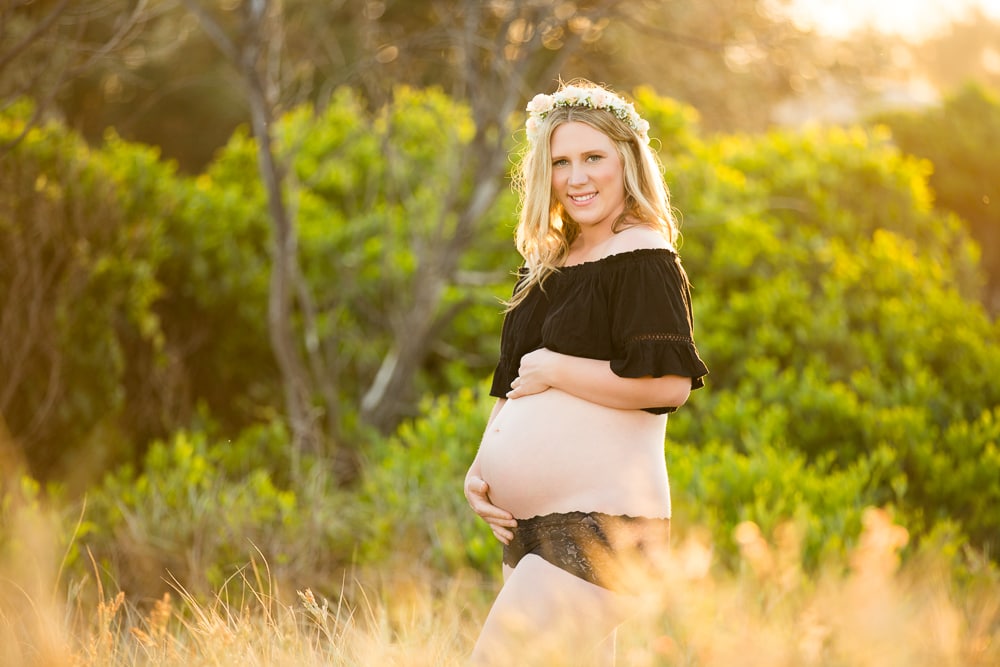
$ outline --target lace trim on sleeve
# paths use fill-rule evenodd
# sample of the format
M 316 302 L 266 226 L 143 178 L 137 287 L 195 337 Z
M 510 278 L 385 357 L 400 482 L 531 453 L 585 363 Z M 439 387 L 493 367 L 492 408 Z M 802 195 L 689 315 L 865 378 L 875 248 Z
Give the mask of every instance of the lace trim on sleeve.
M 691 336 L 674 333 L 645 333 L 631 336 L 627 341 L 628 344 L 639 342 L 663 342 L 686 343 L 694 343 Z

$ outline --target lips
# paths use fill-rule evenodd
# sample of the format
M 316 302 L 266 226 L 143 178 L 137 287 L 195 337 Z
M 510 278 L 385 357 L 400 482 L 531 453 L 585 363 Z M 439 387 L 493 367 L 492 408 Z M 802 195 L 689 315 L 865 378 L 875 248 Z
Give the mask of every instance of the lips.
M 579 204 L 583 204 L 589 202 L 597 196 L 597 192 L 586 193 L 588 194 L 574 195 L 568 195 L 568 198 L 575 203 Z

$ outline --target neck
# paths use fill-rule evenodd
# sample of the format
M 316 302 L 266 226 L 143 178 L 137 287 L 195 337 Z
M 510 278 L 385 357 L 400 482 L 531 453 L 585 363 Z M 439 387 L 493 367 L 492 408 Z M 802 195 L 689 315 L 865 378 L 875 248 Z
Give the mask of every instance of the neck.
M 595 248 L 604 244 L 614 236 L 617 223 L 621 223 L 624 208 L 613 216 L 596 225 L 580 226 L 578 234 L 572 245 L 573 250 L 587 250 Z

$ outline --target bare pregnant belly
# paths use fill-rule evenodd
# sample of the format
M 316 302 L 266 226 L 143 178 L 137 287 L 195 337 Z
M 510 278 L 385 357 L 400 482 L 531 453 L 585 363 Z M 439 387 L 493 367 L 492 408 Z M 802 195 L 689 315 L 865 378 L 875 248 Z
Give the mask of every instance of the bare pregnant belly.
M 579 510 L 654 517 L 670 516 L 669 491 L 664 455 L 665 415 L 655 415 L 639 410 L 621 410 L 600 406 L 555 389 L 550 389 L 542 393 L 506 401 L 484 435 L 479 454 L 482 475 L 489 485 L 491 502 L 520 518 Z

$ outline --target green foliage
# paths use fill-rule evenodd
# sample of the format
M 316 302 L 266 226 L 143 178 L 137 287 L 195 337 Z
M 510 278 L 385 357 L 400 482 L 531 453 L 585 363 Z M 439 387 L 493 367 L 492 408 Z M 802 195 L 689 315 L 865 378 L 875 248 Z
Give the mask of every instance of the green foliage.
M 0 286 L 5 334 L 0 339 L 0 361 L 5 370 L 0 405 L 14 437 L 24 444 L 37 475 L 72 468 L 86 481 L 88 473 L 140 456 L 147 442 L 188 426 L 202 409 L 232 431 L 281 413 L 283 401 L 267 327 L 271 232 L 259 177 L 255 141 L 239 130 L 204 175 L 192 179 L 180 176 L 151 149 L 128 143 L 109 132 L 101 149 L 88 148 L 78 136 L 55 123 L 32 129 L 2 160 L 0 207 Z M 469 110 L 439 92 L 400 88 L 393 101 L 375 115 L 365 110 L 351 91 L 340 89 L 321 111 L 306 106 L 292 111 L 276 128 L 280 149 L 292 173 L 286 193 L 296 221 L 304 283 L 298 294 L 302 307 L 314 310 L 315 322 L 297 321 L 303 344 L 320 363 L 314 371 L 336 398 L 344 432 L 357 421 L 356 407 L 399 332 L 394 319 L 409 304 L 418 275 L 417 253 L 454 233 L 453 203 L 440 196 L 456 182 L 466 191 L 473 186 L 471 172 L 459 161 L 475 130 Z M 441 296 L 438 341 L 417 373 L 416 391 L 440 393 L 479 381 L 492 367 L 499 328 L 499 297 L 509 292 L 509 270 L 516 264 L 510 239 L 512 206 L 509 192 L 479 223 L 484 233 L 474 250 L 459 259 L 460 280 L 446 286 Z M 7 142 L 20 134 L 32 109 L 21 104 L 2 115 L 0 138 Z M 86 441 L 86 465 L 78 465 L 72 454 Z
M 934 192 L 936 205 L 959 214 L 981 246 L 984 266 L 988 279 L 986 300 L 992 312 L 1000 312 L 1000 189 L 996 175 L 1000 170 L 1000 154 L 995 148 L 1000 140 L 1000 97 L 997 93 L 974 84 L 967 84 L 937 106 L 917 111 L 884 113 L 871 120 L 891 128 L 893 139 L 905 152 L 925 158 L 934 166 L 929 183 Z
M 4 471 L 5 475 L 0 480 L 0 562 L 6 562 L 13 559 L 10 552 L 14 552 L 16 557 L 24 558 L 29 557 L 23 553 L 24 547 L 19 538 L 21 527 L 16 524 L 23 518 L 23 514 L 39 515 L 41 511 L 41 489 L 38 481 L 25 474 L 15 474 L 17 471 Z
M 725 137 L 667 163 L 685 218 L 683 254 L 694 284 L 696 336 L 712 371 L 708 391 L 696 395 L 671 423 L 670 438 L 697 446 L 722 442 L 755 457 L 763 446 L 803 453 L 811 464 L 833 471 L 851 470 L 876 452 L 893 451 L 900 473 L 875 479 L 866 497 L 877 503 L 895 503 L 923 529 L 948 518 L 968 523 L 970 537 L 979 547 L 994 548 L 1000 512 L 970 513 L 970 498 L 930 472 L 984 466 L 984 477 L 1000 479 L 991 451 L 996 447 L 988 428 L 973 427 L 1000 402 L 1000 386 L 993 380 L 1000 371 L 1000 329 L 975 300 L 978 272 L 973 247 L 956 218 L 932 210 L 927 182 L 928 164 L 903 155 L 879 132 L 815 130 L 800 133 L 778 132 L 762 137 Z M 993 499 L 1000 486 L 984 482 L 974 493 Z
M 153 305 L 160 294 L 155 272 L 164 250 L 162 215 L 175 204 L 165 186 L 172 177 L 172 166 L 162 163 L 154 149 L 123 143 L 110 133 L 104 150 L 90 150 L 79 137 L 55 122 L 32 128 L 0 156 L 0 296 L 0 366 L 3 370 L 0 407 L 13 437 L 21 442 L 34 473 L 47 476 L 93 465 L 122 455 L 122 443 L 114 438 L 93 438 L 98 429 L 106 435 L 114 419 L 145 415 L 154 423 L 161 413 L 132 382 L 141 376 L 144 388 L 163 379 L 162 353 L 163 335 Z M 0 144 L 6 145 L 22 135 L 32 108 L 27 104 L 10 107 L 0 117 Z M 86 457 L 74 457 L 84 443 L 89 450 Z
M 494 399 L 482 387 L 477 391 L 462 389 L 452 396 L 422 403 L 420 418 L 402 424 L 394 436 L 376 441 L 369 450 L 355 515 L 356 524 L 361 530 L 360 558 L 363 562 L 375 564 L 390 562 L 393 556 L 402 554 L 439 570 L 449 571 L 468 565 L 495 574 L 499 571 L 500 546 L 488 528 L 468 507 L 463 492 L 465 474 L 472 461 Z
M 392 436 L 371 441 L 353 430 L 364 463 L 358 488 L 337 490 L 321 462 L 307 462 L 292 476 L 287 435 L 276 426 L 282 399 L 266 330 L 270 234 L 252 139 L 238 131 L 204 175 L 180 178 L 151 151 L 110 136 L 98 151 L 56 124 L 33 129 L 0 163 L 0 288 L 4 322 L 39 322 L 1 338 L 3 418 L 39 462 L 79 450 L 99 464 L 128 437 L 140 452 L 149 434 L 162 436 L 141 460 L 108 476 L 89 498 L 83 541 L 128 588 L 158 581 L 166 568 L 181 580 L 220 584 L 259 548 L 279 576 L 316 578 L 352 561 L 386 563 L 401 554 L 443 571 L 469 564 L 493 572 L 500 550 L 485 525 L 468 511 L 460 489 L 491 402 L 480 386 L 494 364 L 501 318 L 498 301 L 511 288 L 513 201 L 506 194 L 482 222 L 483 237 L 459 262 L 461 275 L 443 293 L 442 313 L 450 313 L 415 385 L 423 395 L 437 395 Z M 662 145 L 667 178 L 683 221 L 683 258 L 693 283 L 696 339 L 712 371 L 707 385 L 670 419 L 668 453 L 679 520 L 710 527 L 725 563 L 735 563 L 734 525 L 749 519 L 769 534 L 786 518 L 802 527 L 807 562 L 817 564 L 843 551 L 858 535 L 862 507 L 890 506 L 914 535 L 953 547 L 962 536 L 995 555 L 1000 527 L 1000 383 L 1000 327 L 976 301 L 981 271 L 961 220 L 932 207 L 928 162 L 904 156 L 883 131 L 824 129 L 701 139 L 692 111 L 642 89 L 635 94 Z M 458 156 L 471 139 L 469 110 L 436 90 L 401 89 L 377 115 L 366 112 L 354 93 L 341 89 L 323 109 L 293 109 L 276 130 L 289 173 L 288 200 L 295 214 L 303 276 L 316 306 L 315 336 L 303 339 L 325 359 L 347 426 L 357 420 L 357 404 L 391 345 L 395 319 L 409 303 L 420 245 L 447 238 L 455 222 L 438 193 L 474 185 Z M 19 133 L 25 110 L 10 109 L 0 119 L 5 138 Z M 28 407 L 58 406 L 42 420 L 29 419 Z M 217 430 L 192 428 L 202 408 Z M 44 430 L 27 440 L 26 425 Z M 219 432 L 243 434 L 229 443 Z
M 324 306 L 317 330 L 320 347 L 325 347 L 337 373 L 336 381 L 343 396 L 356 399 L 366 390 L 394 339 L 393 319 L 411 303 L 413 283 L 435 268 L 416 265 L 423 247 L 444 242 L 454 231 L 454 215 L 443 193 L 461 196 L 475 185 L 462 161 L 475 130 L 469 110 L 438 91 L 398 87 L 391 102 L 372 118 L 364 113 L 354 94 L 341 89 L 326 108 L 316 114 L 305 107 L 290 115 L 283 126 L 284 147 L 293 158 L 297 184 L 291 198 L 299 221 L 303 269 L 318 303 Z M 439 334 L 443 343 L 433 349 L 416 384 L 419 392 L 445 393 L 457 385 L 474 383 L 491 370 L 499 326 L 497 296 L 509 291 L 507 271 L 515 265 L 510 237 L 512 226 L 511 200 L 505 197 L 478 223 L 483 235 L 459 264 L 480 279 L 449 286 L 438 309 L 463 315 Z M 485 322 L 492 317 L 492 327 L 468 326 Z M 462 323 L 466 315 L 475 322 Z
M 932 430 L 925 437 L 911 441 L 900 456 L 909 486 L 907 495 L 919 512 L 913 524 L 921 530 L 936 521 L 951 519 L 995 560 L 1000 552 L 1000 540 L 998 536 L 1000 493 L 1000 407 L 994 407 L 974 419 L 953 421 L 946 429 Z
M 439 92 L 399 88 L 392 102 L 375 115 L 367 112 L 354 92 L 340 88 L 322 109 L 305 106 L 290 111 L 276 128 L 279 148 L 290 174 L 286 197 L 296 222 L 302 273 L 315 315 L 312 332 L 300 331 L 324 366 L 322 376 L 342 404 L 342 427 L 349 431 L 357 416 L 355 408 L 394 341 L 393 318 L 408 305 L 417 276 L 417 252 L 451 233 L 454 222 L 442 197 L 456 179 L 467 189 L 474 185 L 458 161 L 475 128 L 468 110 Z M 188 373 L 188 386 L 196 399 L 204 401 L 210 412 L 234 428 L 272 412 L 281 402 L 266 326 L 270 236 L 265 197 L 257 172 L 255 142 L 242 131 L 236 133 L 202 177 L 181 185 L 182 203 L 170 222 L 172 247 L 160 275 L 166 293 L 159 306 L 173 347 Z M 508 291 L 506 268 L 514 264 L 506 219 L 510 200 L 501 201 L 480 223 L 486 235 L 460 263 L 473 280 L 448 286 L 439 309 L 468 317 L 450 320 L 419 373 L 417 391 L 444 392 L 457 385 L 475 382 L 491 370 L 499 327 L 498 297 Z
M 650 86 L 640 86 L 634 91 L 633 96 L 640 115 L 650 123 L 650 135 L 654 148 L 664 157 L 690 153 L 701 144 L 697 124 L 699 116 L 695 109 L 670 98 L 660 97 Z
M 172 577 L 194 593 L 223 588 L 232 576 L 254 558 L 262 558 L 276 582 L 315 586 L 350 557 L 350 539 L 343 516 L 349 499 L 337 490 L 331 474 L 319 460 L 303 467 L 303 474 L 292 476 L 288 433 L 279 424 L 251 427 L 234 441 L 218 439 L 203 432 L 179 432 L 169 442 L 157 442 L 148 450 L 139 473 L 127 466 L 109 475 L 88 499 L 83 542 L 122 589 L 157 596 L 163 591 L 163 577 Z
M 267 310 L 270 267 L 270 238 L 265 197 L 257 185 L 256 145 L 242 130 L 232 136 L 225 159 L 197 179 L 178 179 L 175 186 L 180 203 L 167 219 L 169 248 L 157 274 L 164 291 L 157 305 L 178 379 L 186 395 L 178 400 L 175 428 L 188 423 L 197 405 L 203 405 L 213 417 L 234 430 L 273 413 L 281 403 L 280 384 L 273 381 L 279 374 L 270 349 L 267 325 Z
M 850 548 L 854 547 L 862 528 L 861 517 L 866 507 L 880 504 L 878 484 L 891 475 L 896 462 L 894 452 L 887 445 L 843 468 L 836 468 L 827 462 L 809 462 L 803 454 L 790 448 L 764 443 L 744 454 L 726 443 L 710 442 L 700 446 L 679 445 L 668 439 L 667 450 L 676 528 L 692 526 L 709 529 L 720 560 L 727 566 L 735 566 L 740 549 L 733 529 L 742 522 L 751 521 L 766 535 L 771 535 L 790 520 L 801 536 L 803 565 L 811 569 L 829 561 L 841 561 Z

